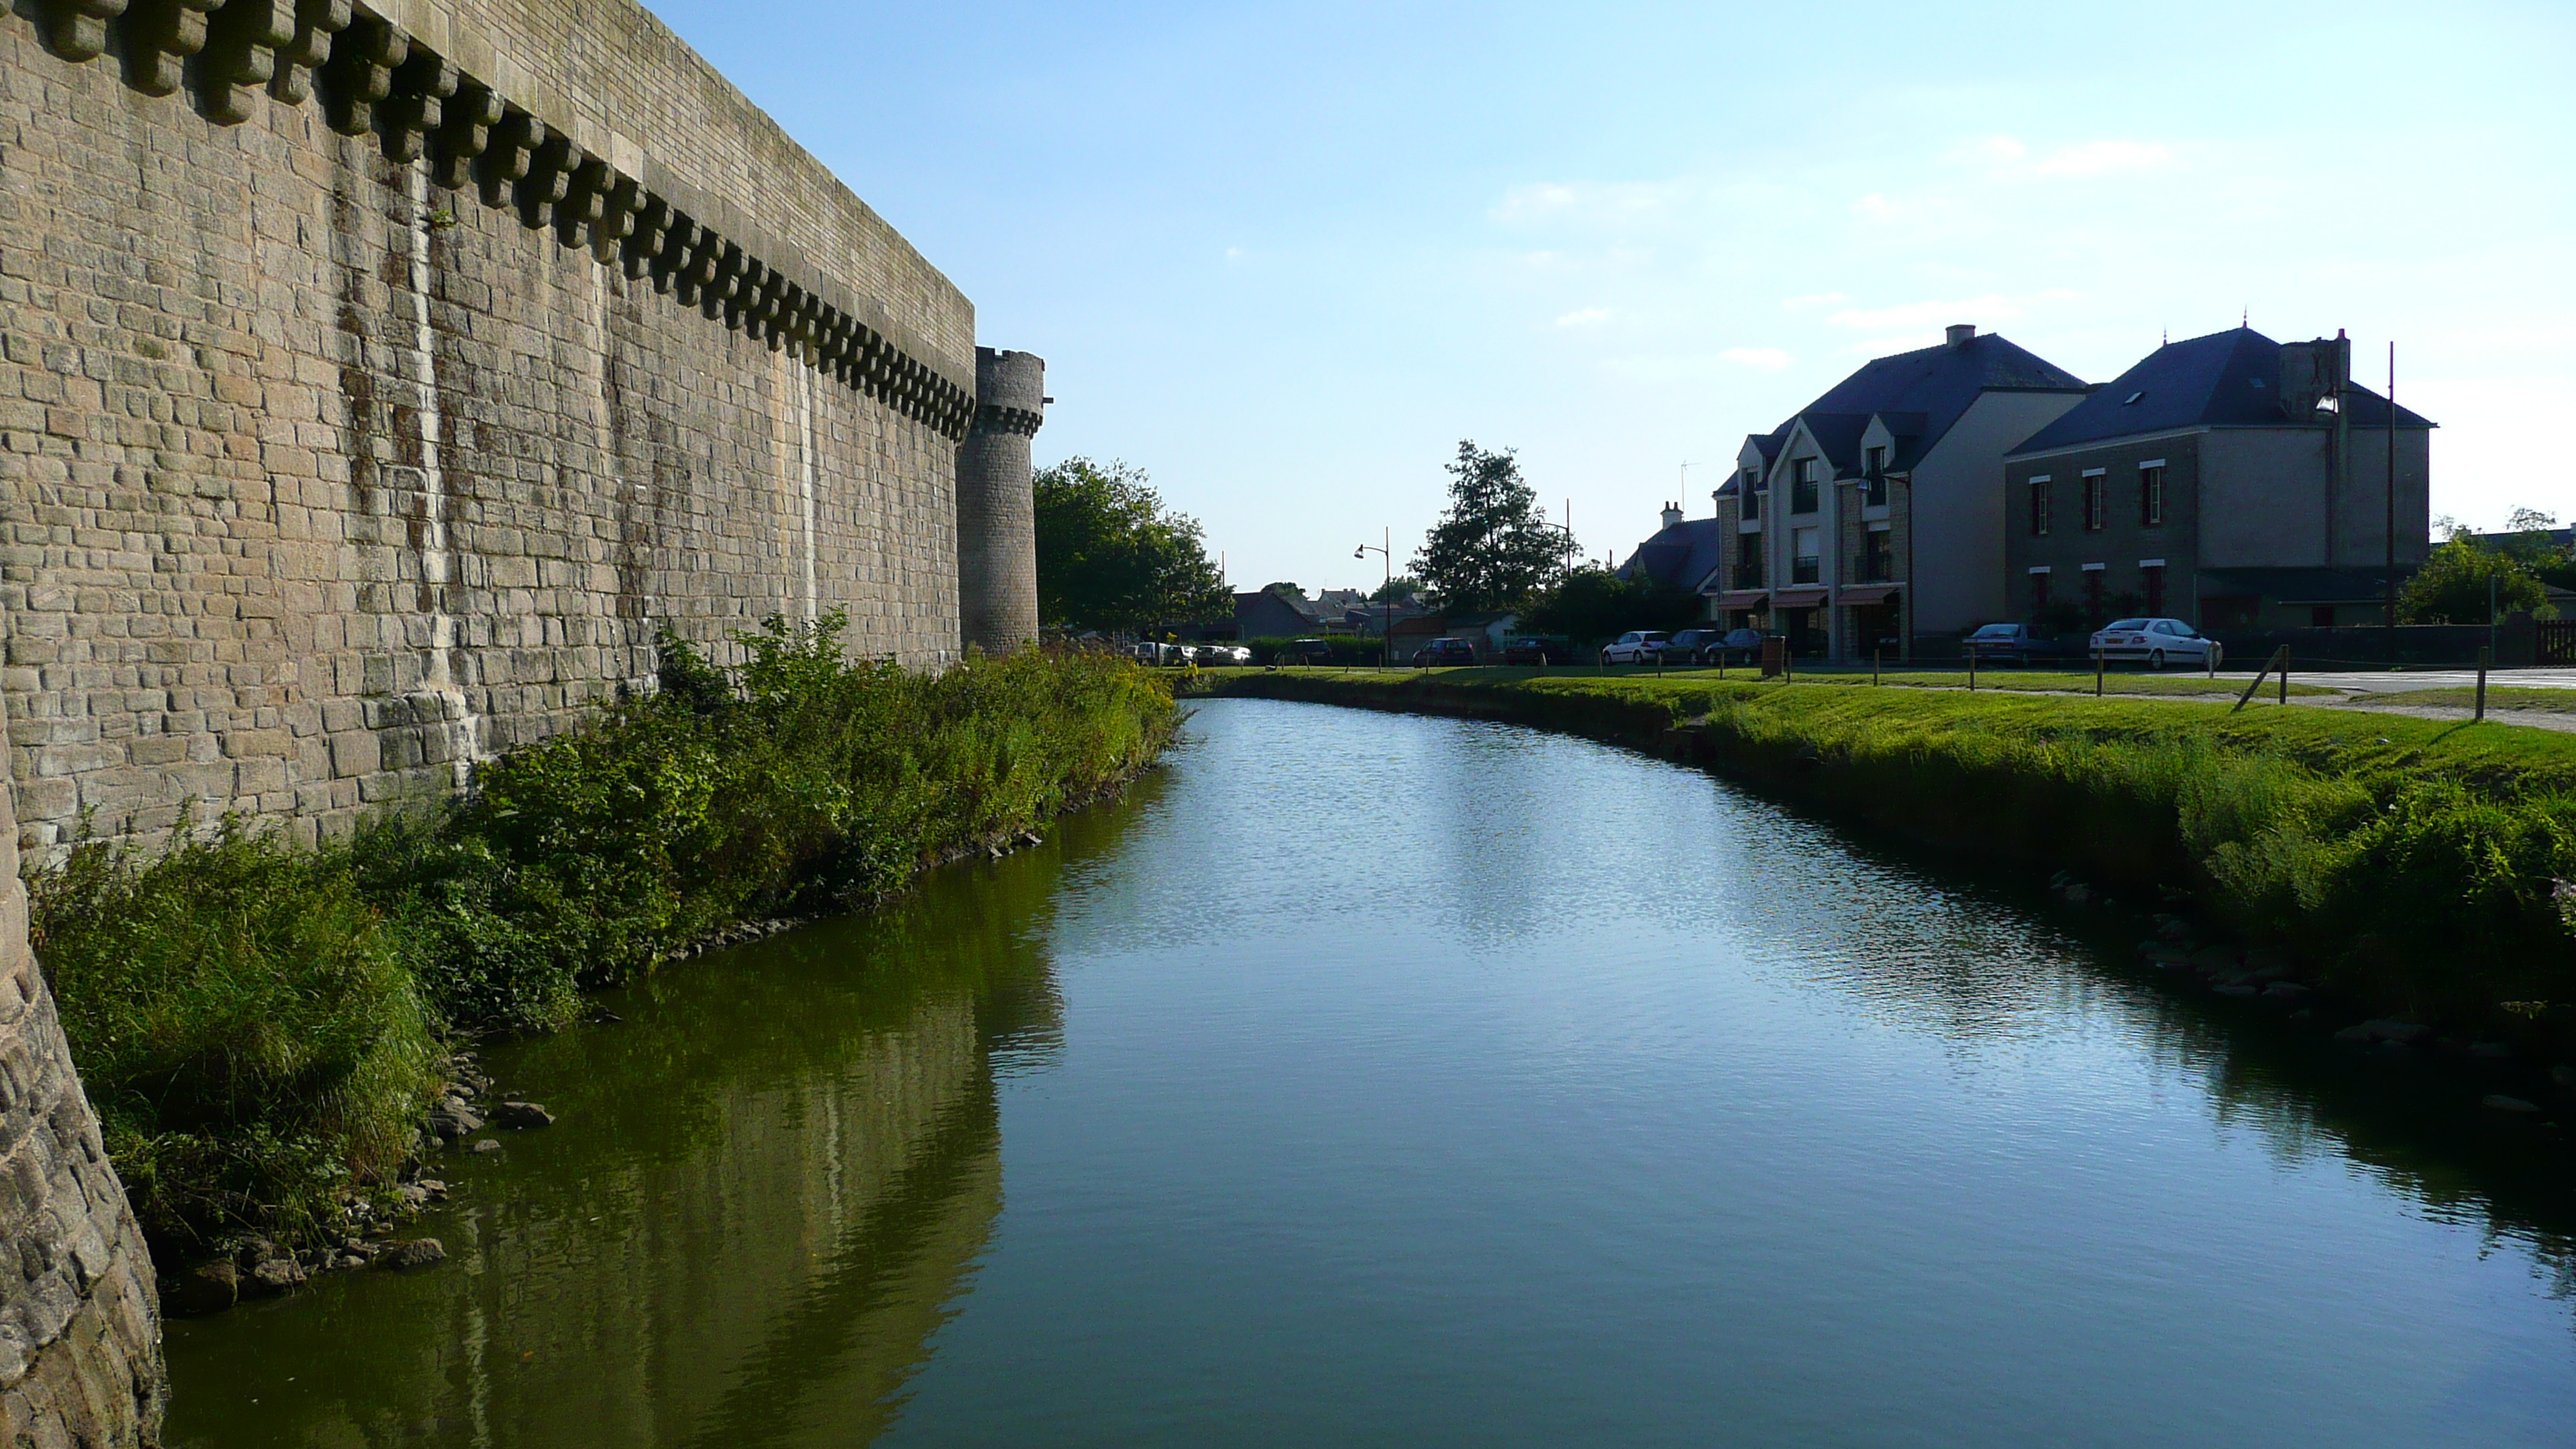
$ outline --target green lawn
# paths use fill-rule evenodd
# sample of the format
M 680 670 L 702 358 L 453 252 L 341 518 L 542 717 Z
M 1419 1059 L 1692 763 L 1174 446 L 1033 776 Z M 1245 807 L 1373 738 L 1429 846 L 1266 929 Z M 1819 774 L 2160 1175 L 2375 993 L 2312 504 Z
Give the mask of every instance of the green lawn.
M 1714 666 L 1666 669 L 1586 666 L 1553 666 L 1543 674 L 1533 667 L 1485 666 L 1424 671 L 1354 668 L 1350 674 L 1390 677 L 1423 674 L 1455 679 L 1518 681 L 1543 677 L 1618 680 L 1719 680 L 1722 672 Z M 2188 697 L 2214 695 L 2232 698 L 2244 689 L 2243 682 L 2187 674 L 2114 671 L 2102 677 L 2105 695 Z M 1978 691 L 2031 692 L 2093 694 L 2094 674 L 2016 669 L 1981 670 L 1977 677 Z M 1967 690 L 1965 671 L 1889 671 L 1875 681 L 1884 687 Z M 1797 685 L 1869 686 L 1874 682 L 1867 672 L 1799 670 L 1794 677 Z M 1722 671 L 1729 683 L 1756 679 L 1758 670 L 1737 666 Z M 2333 695 L 2337 690 L 2292 682 L 2291 695 Z M 2278 685 L 2267 679 L 2261 695 L 2265 698 L 2277 698 Z M 1215 670 L 1206 672 L 1219 676 L 1261 671 Z M 1328 666 L 1314 672 L 1328 674 L 1343 672 Z

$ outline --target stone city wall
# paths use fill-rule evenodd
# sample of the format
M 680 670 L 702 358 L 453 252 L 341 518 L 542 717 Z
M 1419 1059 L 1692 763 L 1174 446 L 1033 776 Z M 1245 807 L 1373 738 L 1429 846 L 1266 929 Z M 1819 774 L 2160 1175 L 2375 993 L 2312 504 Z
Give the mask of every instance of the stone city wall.
M 158 1309 L 148 1252 L 72 1064 L 52 997 L 28 947 L 27 909 L 6 782 L 0 779 L 0 1438 L 13 1449 L 100 1449 L 156 1443 L 166 1394 L 161 1365 Z
M 18 0 L 0 26 L 0 616 L 22 842 L 55 848 L 89 811 L 97 828 L 165 832 L 186 808 L 284 819 L 307 838 L 401 792 L 452 787 L 469 761 L 554 729 L 651 674 L 659 626 L 708 642 L 767 616 L 847 611 L 852 652 L 936 665 L 961 648 L 956 462 L 976 410 L 972 308 L 949 282 L 669 31 L 629 0 Z

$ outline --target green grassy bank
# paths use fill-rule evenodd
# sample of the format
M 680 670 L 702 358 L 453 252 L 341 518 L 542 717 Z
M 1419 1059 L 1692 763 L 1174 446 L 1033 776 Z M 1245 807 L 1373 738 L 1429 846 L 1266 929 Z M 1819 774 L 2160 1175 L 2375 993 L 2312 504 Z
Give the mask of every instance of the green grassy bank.
M 2576 752 L 2576 735 L 2516 727 L 2259 704 L 2231 714 L 2225 702 L 2145 701 L 1716 680 L 1713 676 L 1537 677 L 1526 671 L 1464 670 L 1435 673 L 1216 672 L 1197 686 L 1211 692 L 1495 717 L 1663 749 L 1682 742 L 1719 768 L 1870 823 L 1946 847 L 2068 870 L 2156 901 L 2159 892 L 2188 893 L 2198 912 L 2296 960 L 2320 983 L 2368 1008 L 2576 1050 L 2576 887 Z
M 317 1231 L 346 1192 L 386 1188 L 415 1149 L 415 1128 L 442 1089 L 448 1044 L 463 1035 L 558 1028 L 576 1017 L 582 990 L 620 982 L 743 920 L 851 907 L 900 888 L 927 864 L 1017 835 L 1132 778 L 1160 753 L 1175 717 L 1167 683 L 1107 655 L 1024 653 L 926 675 L 841 658 L 837 617 L 745 636 L 746 665 L 719 672 L 685 644 L 666 638 L 660 691 L 605 711 L 588 724 L 479 766 L 467 797 L 385 815 L 315 850 L 231 821 L 156 855 L 97 839 L 31 879 L 32 931 L 111 1152 L 154 1240 L 186 1251 L 250 1231 L 289 1238 Z

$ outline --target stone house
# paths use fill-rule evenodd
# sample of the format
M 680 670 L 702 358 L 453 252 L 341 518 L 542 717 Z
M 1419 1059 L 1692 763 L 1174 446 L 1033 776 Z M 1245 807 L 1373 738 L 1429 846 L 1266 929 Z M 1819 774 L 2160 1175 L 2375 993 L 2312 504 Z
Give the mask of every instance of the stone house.
M 2004 453 L 2082 401 L 2089 391 L 2084 381 L 2000 337 L 1957 324 L 1938 346 L 1873 360 L 1769 433 L 1747 437 L 1732 477 L 1715 492 L 1723 564 L 1700 582 L 1716 619 L 1726 627 L 1751 626 L 1785 634 L 1797 652 L 1853 661 L 1883 646 L 1908 659 L 1924 637 L 1952 635 L 2004 615 Z
M 2067 631 L 2128 613 L 2177 616 L 2211 633 L 2373 623 L 2383 618 L 2389 549 L 2391 437 L 2395 444 L 2395 560 L 2400 578 L 2421 564 L 2428 550 L 2429 420 L 2401 407 L 2392 416 L 2387 399 L 2350 382 L 2349 341 L 2341 337 L 2285 345 L 2243 327 L 2165 345 L 2011 450 L 2004 470 L 2013 513 L 2006 541 L 2006 571 L 2015 590 L 2008 616 Z

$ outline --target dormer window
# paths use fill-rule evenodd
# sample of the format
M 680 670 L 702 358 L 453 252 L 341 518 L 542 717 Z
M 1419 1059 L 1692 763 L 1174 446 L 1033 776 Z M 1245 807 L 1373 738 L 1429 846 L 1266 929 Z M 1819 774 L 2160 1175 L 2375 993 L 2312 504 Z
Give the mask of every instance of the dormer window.
M 1886 468 L 1888 449 L 1884 447 L 1871 447 L 1866 450 L 1863 482 L 1861 490 L 1863 506 L 1867 508 L 1885 507 L 1888 501 Z
M 2146 394 L 2142 391 L 2134 391 L 2124 401 L 2122 406 L 2133 406 L 2140 402 Z
M 1793 491 L 1791 509 L 1793 514 L 1813 513 L 1819 511 L 1819 496 L 1814 457 L 1793 460 Z

